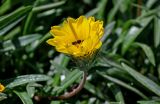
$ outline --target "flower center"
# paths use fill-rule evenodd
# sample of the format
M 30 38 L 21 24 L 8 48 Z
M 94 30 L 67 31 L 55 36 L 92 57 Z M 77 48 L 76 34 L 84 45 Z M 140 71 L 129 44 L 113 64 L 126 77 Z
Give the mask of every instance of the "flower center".
M 73 42 L 72 41 L 72 45 L 76 45 L 80 44 L 85 40 L 77 40 Z

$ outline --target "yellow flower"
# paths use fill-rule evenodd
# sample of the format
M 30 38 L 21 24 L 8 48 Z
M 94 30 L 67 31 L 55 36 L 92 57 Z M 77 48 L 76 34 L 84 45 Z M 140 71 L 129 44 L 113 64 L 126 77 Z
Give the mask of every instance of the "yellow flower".
M 61 26 L 55 26 L 51 27 L 50 33 L 52 34 L 54 38 L 47 40 L 47 43 L 53 46 L 55 46 L 56 50 L 63 53 L 73 56 L 75 58 L 82 58 L 91 57 L 95 51 L 99 49 L 100 48 L 102 44 L 101 40 L 100 40 L 104 32 L 103 23 L 102 21 L 95 21 L 94 17 L 91 17 L 87 18 L 84 16 L 80 16 L 80 17 L 76 19 L 70 18 L 70 17 L 65 20 Z
M 3 92 L 5 88 L 0 82 L 0 92 Z

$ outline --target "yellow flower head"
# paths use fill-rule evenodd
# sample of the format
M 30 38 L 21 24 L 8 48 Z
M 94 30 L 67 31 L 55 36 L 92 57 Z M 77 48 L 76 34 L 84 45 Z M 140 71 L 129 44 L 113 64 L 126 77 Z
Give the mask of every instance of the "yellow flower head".
M 87 18 L 84 16 L 80 16 L 80 17 L 76 19 L 70 18 L 70 17 L 65 20 L 61 26 L 55 26 L 51 27 L 50 33 L 52 34 L 54 38 L 47 40 L 47 43 L 53 46 L 55 46 L 56 50 L 63 53 L 73 56 L 75 58 L 80 58 L 91 57 L 96 50 L 100 48 L 102 44 L 101 40 L 100 40 L 104 32 L 103 23 L 102 21 L 95 21 L 94 17 L 91 17 Z
M 2 92 L 6 89 L 5 88 L 0 82 L 0 92 Z

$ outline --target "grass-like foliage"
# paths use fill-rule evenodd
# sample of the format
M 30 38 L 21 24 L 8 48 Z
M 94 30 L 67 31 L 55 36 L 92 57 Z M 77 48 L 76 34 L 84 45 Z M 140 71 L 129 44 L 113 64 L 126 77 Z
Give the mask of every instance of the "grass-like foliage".
M 160 104 L 160 27 L 160 0 L 1 0 L 0 3 L 0 84 L 0 104 L 76 104 Z M 76 61 L 67 55 L 57 52 L 55 48 L 47 44 L 46 40 L 52 37 L 49 32 L 52 25 L 59 25 L 68 17 L 77 18 L 82 15 L 86 17 L 93 16 L 98 20 L 104 21 L 104 34 L 101 40 L 103 43 L 92 65 L 90 70 L 88 70 L 88 77 L 83 89 L 76 95 L 66 100 L 52 100 L 47 97 L 50 96 L 59 96 L 74 89 L 76 85 L 80 82 L 82 75 L 82 71 L 78 70 L 76 65 Z

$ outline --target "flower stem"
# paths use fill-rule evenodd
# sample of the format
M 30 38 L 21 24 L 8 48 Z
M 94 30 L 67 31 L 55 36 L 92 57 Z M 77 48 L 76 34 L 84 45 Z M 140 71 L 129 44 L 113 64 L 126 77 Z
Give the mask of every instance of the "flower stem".
M 63 100 L 68 99 L 72 97 L 81 91 L 86 81 L 87 76 L 87 72 L 85 71 L 83 71 L 83 77 L 81 81 L 78 86 L 79 87 L 77 87 L 70 92 L 67 93 L 59 96 L 45 96 L 47 97 L 43 96 L 34 96 L 34 99 L 39 102 L 40 100 L 44 99 L 48 98 L 46 99 L 53 100 Z
M 52 99 L 56 100 L 54 99 L 61 100 L 67 99 L 72 97 L 81 91 L 86 81 L 87 76 L 87 72 L 83 71 L 83 77 L 80 83 L 77 88 L 73 89 L 72 91 L 62 95 L 58 96 L 54 97 L 56 96 L 52 96 L 48 97 L 50 100 L 54 100 Z

